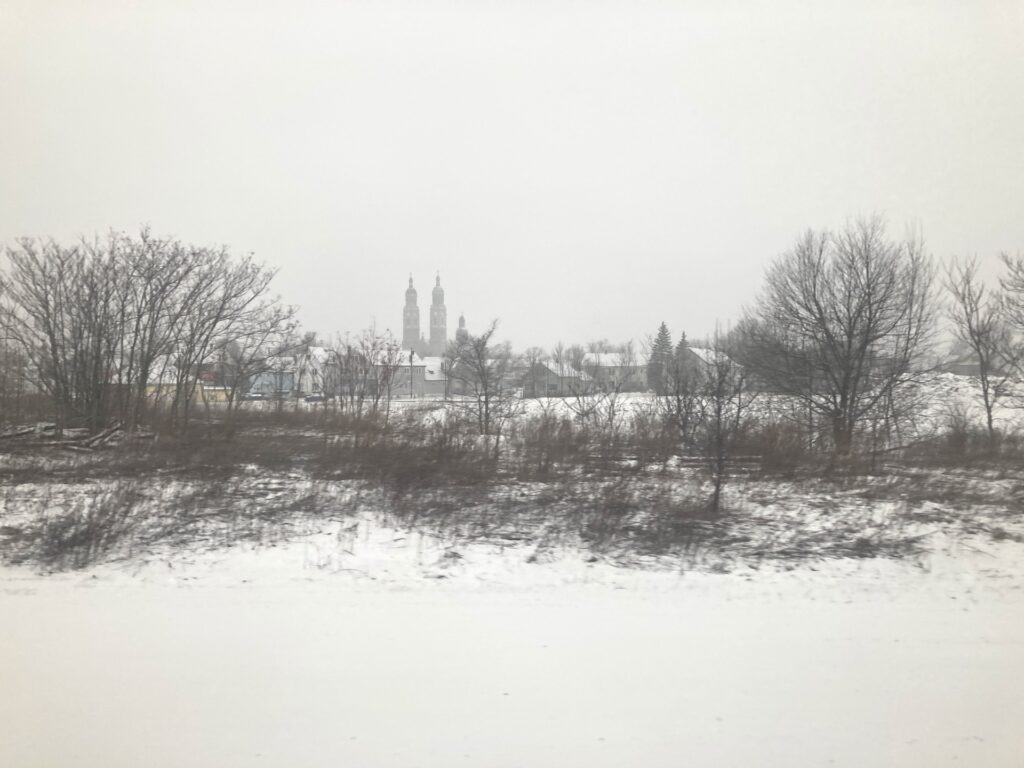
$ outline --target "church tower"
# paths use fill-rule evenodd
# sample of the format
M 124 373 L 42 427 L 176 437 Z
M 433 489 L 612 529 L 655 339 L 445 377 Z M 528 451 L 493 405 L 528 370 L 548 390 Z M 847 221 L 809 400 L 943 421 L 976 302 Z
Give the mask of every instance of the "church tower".
M 458 330 L 456 332 L 456 341 L 463 343 L 468 341 L 469 336 L 464 315 L 460 314 Z
M 430 310 L 430 327 L 429 350 L 431 356 L 443 356 L 446 350 L 447 342 L 447 314 L 444 299 L 444 291 L 440 283 L 439 273 L 432 294 L 432 302 Z
M 405 304 L 403 314 L 403 323 L 402 348 L 408 350 L 417 350 L 421 341 L 420 324 L 420 314 L 417 301 L 417 293 L 413 285 L 413 280 L 410 275 L 408 288 L 405 295 Z

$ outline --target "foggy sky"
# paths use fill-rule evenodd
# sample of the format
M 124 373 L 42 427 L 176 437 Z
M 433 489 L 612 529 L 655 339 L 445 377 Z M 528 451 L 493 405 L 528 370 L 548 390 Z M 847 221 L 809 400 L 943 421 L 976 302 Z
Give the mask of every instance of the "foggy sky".
M 607 337 L 614 342 L 653 333 L 661 319 L 694 338 L 732 320 L 754 298 L 764 267 L 808 227 L 841 227 L 851 216 L 883 212 L 895 236 L 917 226 L 937 257 L 978 254 L 993 272 L 996 253 L 1024 251 L 1024 6 L 1018 2 L 823 3 L 615 2 L 57 3 L 0 1 L 0 242 L 27 235 L 63 238 L 141 226 L 199 244 L 224 244 L 281 268 L 275 286 L 311 329 L 326 335 L 376 325 L 400 335 L 403 294 L 410 271 L 418 282 L 424 331 L 434 272 L 441 270 L 452 332 L 460 310 L 475 330 L 494 317 L 518 348 Z

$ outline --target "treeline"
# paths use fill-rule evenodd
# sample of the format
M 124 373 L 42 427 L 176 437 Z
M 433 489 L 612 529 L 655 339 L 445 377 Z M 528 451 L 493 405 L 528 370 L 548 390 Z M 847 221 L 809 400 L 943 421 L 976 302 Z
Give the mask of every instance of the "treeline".
M 939 367 L 944 357 L 937 350 L 937 333 L 943 318 L 960 345 L 960 368 L 980 382 L 979 404 L 985 412 L 988 448 L 995 450 L 1000 437 L 994 418 L 997 401 L 1013 396 L 1012 382 L 1021 377 L 1021 339 L 1024 321 L 1024 260 L 1003 254 L 1004 273 L 996 290 L 989 290 L 980 279 L 977 260 L 954 260 L 940 271 L 919 238 L 890 239 L 880 217 L 857 221 L 839 232 L 809 231 L 769 267 L 761 293 L 731 335 L 733 352 L 765 389 L 784 394 L 806 415 L 807 432 L 840 458 L 858 449 L 885 450 L 904 445 L 901 429 L 920 408 L 937 404 L 920 402 L 922 381 Z
M 247 256 L 233 257 L 226 248 L 197 247 L 174 239 L 161 239 L 144 230 L 136 237 L 120 233 L 67 246 L 52 240 L 23 239 L 6 249 L 6 265 L 0 284 L 4 343 L 10 370 L 12 360 L 31 371 L 32 380 L 50 400 L 58 433 L 72 422 L 96 432 L 116 422 L 131 431 L 148 417 L 150 410 L 159 407 L 173 430 L 186 427 L 194 406 L 202 367 L 230 347 L 243 365 L 235 367 L 236 385 L 270 356 L 293 343 L 294 312 L 269 291 L 274 272 Z
M 942 273 L 917 238 L 890 238 L 879 217 L 854 222 L 838 232 L 809 231 L 769 266 L 760 293 L 735 324 L 701 343 L 673 337 L 664 324 L 640 351 L 630 342 L 531 348 L 520 354 L 495 340 L 495 326 L 455 339 L 444 361 L 445 395 L 495 459 L 524 406 L 523 398 L 556 396 L 603 446 L 620 444 L 628 392 L 652 391 L 654 416 L 646 417 L 677 450 L 706 457 L 721 476 L 742 435 L 750 435 L 755 397 L 768 396 L 772 404 L 756 409 L 759 431 L 794 450 L 831 456 L 832 460 L 899 449 L 908 425 L 923 406 L 920 383 L 937 367 L 936 334 L 943 316 L 950 322 L 978 382 L 987 443 L 994 450 L 1001 438 L 994 409 L 1009 398 L 1024 361 L 1019 341 L 1024 325 L 1024 259 L 1004 256 L 1005 274 L 995 290 L 983 285 L 976 260 L 955 261 Z M 96 432 L 117 423 L 130 430 L 158 415 L 171 430 L 184 430 L 201 394 L 200 378 L 218 363 L 217 380 L 227 391 L 227 417 L 258 375 L 284 372 L 294 359 L 311 360 L 315 338 L 299 334 L 294 311 L 270 292 L 274 272 L 246 256 L 155 237 L 145 230 L 135 237 L 119 233 L 69 246 L 26 239 L 9 248 L 0 282 L 4 353 L 0 401 L 13 386 L 12 371 L 21 365 L 46 395 L 58 430 L 73 424 Z M 406 384 L 405 359 L 393 338 L 373 331 L 320 348 L 333 362 L 310 366 L 320 392 L 340 410 L 387 425 L 392 397 Z

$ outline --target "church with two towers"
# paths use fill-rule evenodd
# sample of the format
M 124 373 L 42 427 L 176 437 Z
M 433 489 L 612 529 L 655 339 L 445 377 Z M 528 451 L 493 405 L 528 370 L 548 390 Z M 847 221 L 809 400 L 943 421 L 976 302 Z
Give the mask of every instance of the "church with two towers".
M 401 345 L 402 349 L 412 351 L 421 357 L 441 357 L 445 355 L 448 341 L 447 330 L 447 310 L 445 304 L 445 295 L 438 274 L 432 293 L 432 298 L 429 313 L 429 340 L 423 337 L 420 326 L 420 312 L 418 304 L 418 295 L 410 275 L 405 297 L 405 303 L 403 313 L 403 331 Z M 458 336 L 466 333 L 465 318 L 460 316 Z

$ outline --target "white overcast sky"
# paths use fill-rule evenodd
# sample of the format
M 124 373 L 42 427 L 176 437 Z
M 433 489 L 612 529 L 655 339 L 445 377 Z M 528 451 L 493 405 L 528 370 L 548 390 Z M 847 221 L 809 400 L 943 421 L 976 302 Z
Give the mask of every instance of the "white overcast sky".
M 434 272 L 440 269 L 447 292 L 450 330 L 463 310 L 473 330 L 495 316 L 516 346 L 645 336 L 662 321 L 695 337 L 733 319 L 755 295 L 765 265 L 808 227 L 838 227 L 856 215 L 883 212 L 897 237 L 910 225 L 920 228 L 937 258 L 976 253 L 993 269 L 998 251 L 1024 252 L 1024 3 L 1018 2 L 539 2 L 131 2 L 0 2 L 0 242 L 27 235 L 66 238 L 142 225 L 195 243 L 228 245 L 280 268 L 277 289 L 312 329 L 326 335 L 376 324 L 400 332 L 403 294 L 409 272 L 418 279 L 424 330 Z

